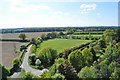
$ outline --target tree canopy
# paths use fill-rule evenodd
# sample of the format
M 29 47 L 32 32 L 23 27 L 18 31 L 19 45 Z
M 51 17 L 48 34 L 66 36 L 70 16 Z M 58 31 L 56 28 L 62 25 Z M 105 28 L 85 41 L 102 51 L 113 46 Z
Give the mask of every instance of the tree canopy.
M 27 36 L 26 35 L 25 33 L 21 33 L 19 34 L 19 38 L 21 38 L 23 40 L 25 40 Z

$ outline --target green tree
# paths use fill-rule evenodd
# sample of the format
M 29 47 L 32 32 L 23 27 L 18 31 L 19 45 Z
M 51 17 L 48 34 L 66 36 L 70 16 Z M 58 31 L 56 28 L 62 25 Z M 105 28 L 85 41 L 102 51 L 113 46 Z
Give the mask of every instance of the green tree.
M 104 40 L 99 40 L 98 42 L 98 46 L 99 44 L 101 48 L 106 48 L 106 44 Z
M 109 76 L 108 71 L 108 67 L 109 61 L 106 59 L 102 61 L 99 63 L 99 70 L 100 76 L 99 74 L 100 78 L 108 78 Z
M 78 77 L 81 78 L 98 78 L 98 73 L 96 68 L 92 66 L 91 67 L 87 67 L 87 66 L 83 68 L 82 68 L 80 72 L 78 73 Z
M 3 80 L 7 80 L 7 78 L 10 73 L 8 69 L 4 66 L 3 67 L 0 63 L 0 72 L 2 72 L 2 78 Z
M 40 43 L 40 41 L 35 38 L 32 38 L 30 41 L 30 43 L 36 46 L 38 46 L 36 45 Z
M 71 63 L 74 68 L 78 71 L 83 67 L 84 67 L 85 63 L 84 65 L 84 58 L 79 50 L 74 50 L 76 51 L 71 52 L 68 57 L 69 62 Z
M 73 34 L 75 32 L 73 30 L 69 30 L 65 33 L 69 34 Z
M 65 80 L 65 76 L 59 73 L 55 73 L 57 74 L 54 74 L 51 78 L 55 80 Z
M 26 34 L 24 33 L 20 33 L 19 35 L 19 39 L 20 38 L 24 41 L 26 37 Z
M 115 68 L 117 64 L 114 60 L 113 62 L 110 63 L 108 67 L 109 75 L 111 75 L 114 71 Z
M 55 59 L 55 64 L 60 64 L 64 62 L 66 60 L 63 58 L 57 58 L 59 59 Z
M 65 77 L 65 78 L 69 80 L 70 79 L 74 79 L 72 80 L 77 79 L 77 74 L 75 68 L 73 68 L 73 66 L 66 60 L 65 62 L 61 63 L 58 67 L 58 72 L 64 75 Z
M 58 33 L 60 36 L 64 35 L 64 33 L 62 31 Z
M 97 60 L 98 56 L 97 58 L 96 53 L 94 49 L 92 48 L 94 47 L 90 47 L 89 50 L 93 55 L 93 61 Z
M 56 32 L 52 32 L 51 34 L 52 38 L 54 38 L 58 37 L 58 34 Z
M 52 33 L 47 33 L 46 36 L 47 39 L 51 39 L 52 37 Z
M 50 67 L 49 71 L 45 72 L 41 75 L 41 78 L 45 78 L 43 79 L 48 78 L 53 78 L 53 76 L 56 77 L 54 76 L 58 77 L 55 75 L 57 73 L 58 75 L 58 66 L 66 60 L 63 58 L 57 58 L 59 59 L 55 59 L 55 63 Z
M 21 45 L 20 47 L 20 51 L 23 51 L 24 49 L 24 51 L 28 48 L 24 45 Z
M 35 65 L 36 57 L 36 55 L 35 54 L 31 54 L 29 57 L 30 61 L 30 64 Z
M 18 70 L 21 64 L 20 59 L 19 57 L 15 57 L 12 61 L 13 65 L 10 70 L 10 72 L 9 76 L 13 74 L 14 72 Z
M 120 78 L 120 68 L 115 68 L 113 73 L 112 73 L 110 78 L 111 78 L 115 80 L 119 80 Z
M 106 30 L 105 30 L 103 34 L 105 39 L 108 43 L 112 41 L 113 40 L 118 40 L 118 35 L 116 34 L 118 34 L 116 30 L 114 29 L 108 29 Z
M 82 50 L 82 54 L 85 60 L 85 62 L 84 63 L 89 66 L 93 61 L 93 55 L 88 48 L 86 48 Z
M 57 51 L 49 47 L 45 47 L 41 49 L 40 52 L 37 53 L 38 56 L 40 60 L 44 63 L 49 63 L 54 62 L 54 60 L 57 56 Z
M 39 77 L 35 75 L 30 72 L 26 72 L 24 76 L 23 75 L 24 80 L 32 80 L 36 78 L 40 78 Z
M 15 57 L 12 61 L 13 64 L 17 64 L 19 67 L 21 63 L 20 61 L 20 58 L 19 57 Z
M 44 34 L 40 34 L 42 35 L 40 36 L 42 40 L 46 40 L 47 38 L 45 33 L 42 33 Z

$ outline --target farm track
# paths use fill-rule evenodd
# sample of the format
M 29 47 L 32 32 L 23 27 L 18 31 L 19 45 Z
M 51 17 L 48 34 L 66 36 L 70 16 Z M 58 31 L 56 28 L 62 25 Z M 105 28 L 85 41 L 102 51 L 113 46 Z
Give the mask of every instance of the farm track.
M 28 63 L 29 53 L 32 45 L 30 45 L 27 50 L 26 54 L 25 54 L 23 62 L 20 67 L 20 68 L 25 70 L 26 72 L 30 72 L 38 76 L 39 76 L 44 72 L 49 70 L 47 68 L 40 70 L 32 68 L 30 66 Z M 16 72 L 10 77 L 12 78 L 16 78 L 20 73 L 21 72 Z

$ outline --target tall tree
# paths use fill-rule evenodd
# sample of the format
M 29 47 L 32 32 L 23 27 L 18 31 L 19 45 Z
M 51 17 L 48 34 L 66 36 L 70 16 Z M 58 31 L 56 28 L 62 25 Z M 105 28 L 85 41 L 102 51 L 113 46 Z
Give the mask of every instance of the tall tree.
M 41 49 L 40 52 L 37 53 L 37 54 L 39 58 L 43 63 L 47 63 L 54 62 L 54 60 L 57 56 L 57 51 L 49 47 L 45 47 Z
M 77 80 L 78 76 L 77 78 L 77 74 L 75 68 L 73 68 L 73 67 L 66 59 L 66 61 L 60 64 L 58 68 L 58 72 L 64 75 L 67 80 L 72 79 L 73 80 Z
M 20 38 L 23 40 L 25 40 L 26 36 L 26 34 L 24 33 L 20 33 L 19 35 L 19 39 Z
M 84 57 L 83 57 L 81 52 L 78 50 L 77 50 L 73 51 L 73 52 L 69 54 L 68 59 L 69 61 L 76 70 L 79 71 L 83 66 L 84 68 L 85 63 L 84 65 Z
M 78 77 L 83 79 L 84 78 L 98 78 L 98 73 L 96 68 L 92 66 L 91 67 L 87 67 L 87 66 L 83 68 L 82 68 L 80 72 L 78 73 Z
M 85 62 L 84 63 L 89 66 L 93 61 L 93 55 L 88 48 L 86 48 L 82 50 L 82 54 L 85 60 Z

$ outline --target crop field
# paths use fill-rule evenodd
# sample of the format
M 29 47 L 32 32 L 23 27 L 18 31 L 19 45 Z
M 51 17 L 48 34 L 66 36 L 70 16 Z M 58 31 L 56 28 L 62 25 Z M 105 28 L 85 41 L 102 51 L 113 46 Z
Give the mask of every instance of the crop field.
M 2 38 L 5 39 L 19 39 L 19 37 L 18 37 L 20 33 L 5 33 L 7 34 L 2 34 Z M 25 33 L 27 37 L 27 39 L 30 39 L 36 37 L 40 37 L 40 35 L 44 33 L 49 33 L 47 32 L 32 32 L 30 33 Z
M 57 50 L 58 53 L 62 52 L 64 49 L 68 49 L 73 47 L 78 46 L 85 43 L 92 41 L 93 40 L 83 40 L 69 39 L 53 39 L 45 41 L 44 42 L 40 44 L 40 48 L 39 49 L 43 48 L 44 47 L 50 47 L 56 50 Z
M 5 42 L 0 41 L 0 43 L 2 46 L 1 50 L 2 48 L 1 52 L 2 50 L 2 54 L 1 53 L 0 58 L 2 56 L 2 60 L 1 58 L 2 62 L 1 60 L 0 63 L 1 61 L 3 65 L 8 68 L 12 67 L 12 62 L 13 58 L 19 56 L 20 53 L 16 50 L 19 50 L 20 49 L 20 45 L 24 45 L 28 43 L 13 42 L 7 42 L 3 41 Z

